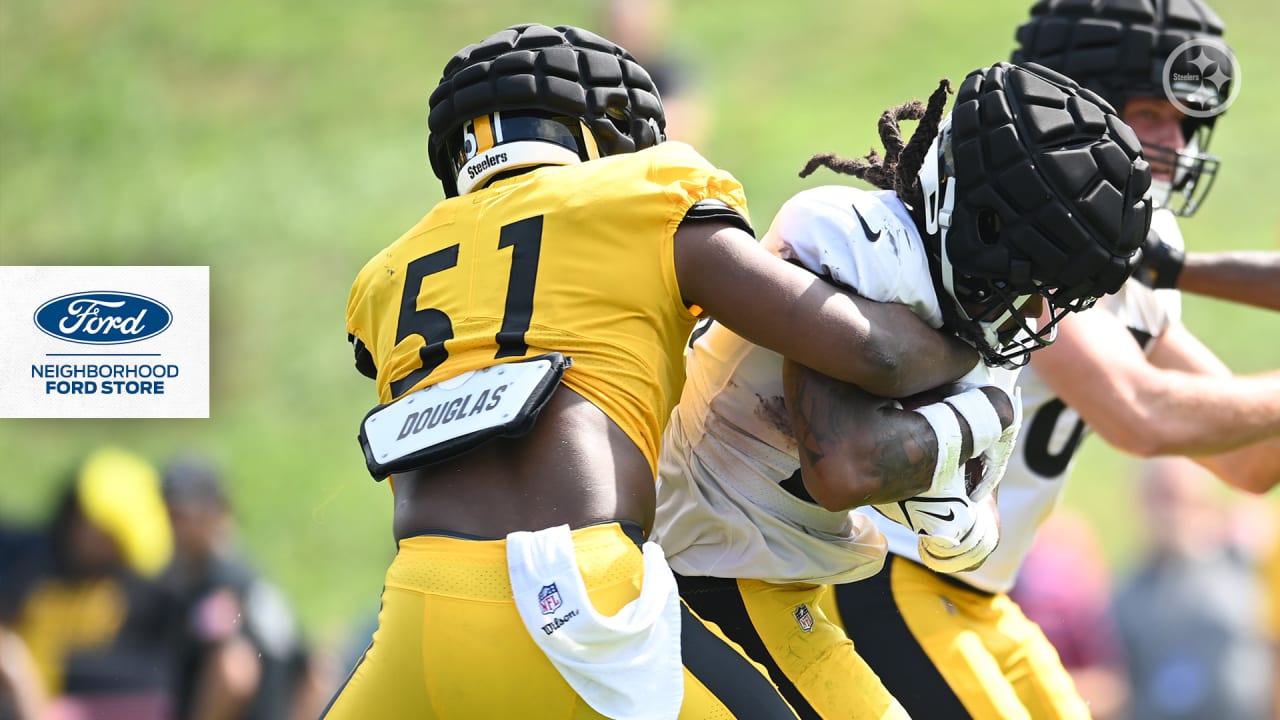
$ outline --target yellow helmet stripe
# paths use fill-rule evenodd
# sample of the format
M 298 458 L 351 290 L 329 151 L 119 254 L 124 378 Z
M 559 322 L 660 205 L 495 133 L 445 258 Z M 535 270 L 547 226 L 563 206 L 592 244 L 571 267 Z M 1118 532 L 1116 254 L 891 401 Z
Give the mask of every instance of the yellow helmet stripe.
M 580 121 L 583 144 L 587 153 L 587 160 L 599 159 L 601 156 L 595 138 L 590 129 L 585 123 Z
M 492 149 L 495 145 L 494 133 L 490 115 L 486 114 L 475 118 L 473 122 L 474 132 L 477 144 L 476 155 L 480 154 Z

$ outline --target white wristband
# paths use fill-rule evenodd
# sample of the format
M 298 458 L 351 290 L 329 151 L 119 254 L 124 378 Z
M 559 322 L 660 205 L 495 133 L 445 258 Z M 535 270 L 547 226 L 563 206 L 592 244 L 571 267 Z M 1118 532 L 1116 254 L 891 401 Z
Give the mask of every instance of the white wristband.
M 975 387 L 958 394 L 945 398 L 944 402 L 951 406 L 965 419 L 969 426 L 973 442 L 971 457 L 978 457 L 1000 439 L 1004 431 L 999 416 L 990 400 L 980 387 Z
M 943 485 L 956 477 L 959 466 L 966 459 L 961 457 L 962 445 L 962 436 L 956 412 L 949 406 L 941 401 L 917 408 L 913 411 L 925 418 L 933 430 L 938 442 L 938 452 L 930 489 L 927 494 L 943 489 Z M 944 494 L 955 495 L 954 488 L 944 490 Z M 959 494 L 964 495 L 964 489 L 962 484 Z

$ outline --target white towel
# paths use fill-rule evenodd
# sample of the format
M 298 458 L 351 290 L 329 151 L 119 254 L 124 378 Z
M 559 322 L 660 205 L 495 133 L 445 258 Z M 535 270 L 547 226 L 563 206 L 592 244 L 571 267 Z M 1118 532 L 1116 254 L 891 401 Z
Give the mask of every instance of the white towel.
M 676 583 L 660 546 L 650 541 L 643 545 L 644 576 L 640 595 L 612 617 L 599 614 L 592 605 L 578 567 L 571 532 L 566 524 L 534 532 L 514 532 L 507 536 L 508 568 L 516 606 L 531 636 L 570 685 L 598 713 L 621 720 L 676 719 L 683 701 L 683 671 L 680 647 L 680 609 Z

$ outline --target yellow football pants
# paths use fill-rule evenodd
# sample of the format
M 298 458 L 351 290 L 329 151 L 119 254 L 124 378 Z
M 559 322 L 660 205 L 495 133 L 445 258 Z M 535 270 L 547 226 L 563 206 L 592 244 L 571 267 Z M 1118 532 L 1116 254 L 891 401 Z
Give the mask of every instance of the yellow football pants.
M 1045 720 L 1090 718 L 1090 713 L 1055 651 L 1037 624 L 1029 620 L 1007 595 L 984 593 L 901 557 L 891 556 L 881 573 L 862 581 L 840 585 L 823 600 L 823 611 L 846 629 L 859 651 L 889 689 L 915 718 L 943 719 L 972 717 L 981 720 Z
M 404 539 L 387 573 L 378 628 L 366 652 L 324 715 L 325 720 L 357 720 L 521 718 L 585 719 L 602 717 L 577 696 L 529 635 L 512 601 L 505 540 L 470 540 L 435 534 Z M 753 664 L 716 629 L 703 623 L 682 605 L 681 636 L 685 694 L 680 718 L 791 718 L 796 717 L 759 666 Z M 644 574 L 640 549 L 617 523 L 578 529 L 573 534 L 578 564 L 595 609 L 610 616 L 637 597 Z
M 906 713 L 859 654 L 841 627 L 832 621 L 824 610 L 821 598 L 829 594 L 829 586 L 809 584 L 773 584 L 755 580 L 677 576 L 684 601 L 707 621 L 715 623 L 753 659 L 764 666 L 801 718 L 907 718 Z

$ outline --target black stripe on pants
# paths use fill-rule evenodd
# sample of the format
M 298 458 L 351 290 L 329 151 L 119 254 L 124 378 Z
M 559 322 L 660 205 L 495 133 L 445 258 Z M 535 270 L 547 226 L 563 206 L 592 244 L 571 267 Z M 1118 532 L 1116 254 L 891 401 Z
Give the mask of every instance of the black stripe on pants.
M 681 596 L 685 603 L 702 618 L 717 625 L 726 636 L 740 645 L 751 659 L 765 667 L 778 689 L 802 720 L 822 720 L 776 664 L 751 622 L 735 579 L 683 576 L 676 574 Z M 685 665 L 693 670 L 686 655 Z M 725 649 L 736 656 L 731 649 Z
M 971 717 L 908 627 L 893 595 L 891 581 L 893 569 L 899 563 L 910 562 L 891 555 L 879 574 L 863 580 L 833 586 L 841 620 L 858 653 L 874 670 L 890 693 L 895 696 L 913 718 L 927 718 L 931 720 L 967 720 Z

